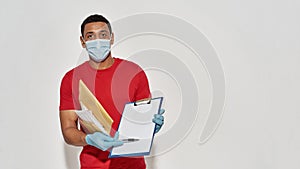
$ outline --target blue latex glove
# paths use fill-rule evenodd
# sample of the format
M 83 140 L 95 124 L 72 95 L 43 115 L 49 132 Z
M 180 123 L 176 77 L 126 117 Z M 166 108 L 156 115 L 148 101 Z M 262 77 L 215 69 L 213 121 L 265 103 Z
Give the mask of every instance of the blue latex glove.
M 155 133 L 156 133 L 160 130 L 164 123 L 164 116 L 162 115 L 165 111 L 164 109 L 160 109 L 160 112 L 158 114 L 154 114 L 154 118 L 151 120 L 156 124 L 155 127 Z
M 119 146 L 123 145 L 123 142 L 119 140 L 118 141 L 119 134 L 117 131 L 113 139 L 112 137 L 111 137 L 107 135 L 100 132 L 96 132 L 92 134 L 87 134 L 87 137 L 86 135 L 85 139 L 87 143 L 87 144 L 98 148 L 102 150 L 102 151 L 106 151 L 108 149 L 115 146 Z

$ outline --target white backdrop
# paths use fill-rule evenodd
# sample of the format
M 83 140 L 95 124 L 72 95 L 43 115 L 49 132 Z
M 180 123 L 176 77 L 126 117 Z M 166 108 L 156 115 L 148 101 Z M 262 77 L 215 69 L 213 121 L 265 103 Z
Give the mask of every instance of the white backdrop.
M 56 0 L 48 1 L 29 0 L 25 1 L 5 1 L 1 0 L 0 7 L 1 29 L 0 33 L 1 61 L 1 76 L 0 91 L 1 95 L 0 140 L 0 168 L 15 169 L 19 168 L 34 169 L 42 168 L 69 169 L 78 167 L 78 155 L 80 148 L 65 145 L 61 134 L 58 114 L 59 94 L 60 81 L 64 73 L 78 64 L 78 59 L 82 49 L 79 42 L 80 30 L 80 25 L 84 18 L 90 14 L 99 13 L 104 15 L 113 22 L 130 15 L 148 12 L 157 12 L 178 17 L 193 25 L 205 35 L 214 47 L 217 52 L 225 74 L 226 86 L 226 97 L 224 113 L 219 126 L 213 136 L 205 144 L 199 144 L 199 139 L 205 113 L 199 115 L 190 131 L 185 139 L 171 149 L 158 156 L 147 158 L 148 168 L 162 169 L 173 168 L 237 169 L 241 168 L 248 169 L 280 169 L 284 168 L 295 169 L 300 168 L 300 162 L 298 158 L 300 154 L 300 117 L 299 113 L 300 59 L 300 3 L 296 0 L 276 1 L 266 0 L 252 0 L 238 1 L 234 0 L 192 1 L 175 2 L 170 0 L 166 1 L 99 1 L 94 0 L 86 1 L 60 1 Z M 200 66 L 198 72 L 202 79 L 197 79 L 198 89 L 201 94 L 201 112 L 208 112 L 211 98 L 210 84 L 204 68 Z M 174 98 L 165 93 L 166 125 L 160 134 L 166 133 L 173 125 L 168 119 L 176 120 L 177 106 L 169 103 L 176 102 L 176 92 Z M 142 44 L 138 37 L 127 42 L 133 46 L 126 48 L 126 43 L 122 43 L 113 53 L 126 59 L 133 48 Z M 148 72 L 149 77 L 152 88 L 165 76 Z M 169 43 L 169 47 L 173 47 L 177 44 L 165 40 L 160 37 L 153 44 Z

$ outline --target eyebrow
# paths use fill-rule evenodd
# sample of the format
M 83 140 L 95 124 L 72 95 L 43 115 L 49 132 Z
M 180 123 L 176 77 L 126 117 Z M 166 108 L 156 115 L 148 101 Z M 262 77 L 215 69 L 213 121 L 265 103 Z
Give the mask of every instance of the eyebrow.
M 90 34 L 93 34 L 95 32 L 88 32 L 84 35 Z
M 96 32 L 88 32 L 84 35 L 86 36 L 88 34 L 94 34 Z M 101 30 L 98 32 L 109 32 L 106 30 Z

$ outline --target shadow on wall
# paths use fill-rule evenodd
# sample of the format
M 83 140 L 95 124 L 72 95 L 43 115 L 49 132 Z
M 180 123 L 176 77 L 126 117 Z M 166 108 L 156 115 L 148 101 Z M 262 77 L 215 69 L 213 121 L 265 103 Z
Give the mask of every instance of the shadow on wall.
M 79 156 L 82 149 L 82 147 L 78 147 L 67 145 L 65 142 L 64 144 L 64 154 L 66 162 L 66 168 L 69 169 L 78 169 L 80 168 L 79 161 Z
M 157 154 L 157 151 L 156 146 L 157 145 L 153 144 L 151 150 L 151 155 L 149 156 L 145 156 L 145 160 L 147 165 L 147 169 L 154 169 L 159 168 L 157 165 L 156 161 L 157 159 L 155 155 L 153 157 L 153 154 Z

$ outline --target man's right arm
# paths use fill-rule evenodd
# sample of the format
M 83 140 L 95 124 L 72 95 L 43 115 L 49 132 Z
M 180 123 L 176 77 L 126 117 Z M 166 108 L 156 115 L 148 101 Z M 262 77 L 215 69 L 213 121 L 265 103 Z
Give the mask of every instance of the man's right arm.
M 72 72 L 70 72 L 66 74 L 62 80 L 60 91 L 60 116 L 61 128 L 64 139 L 66 143 L 72 145 L 77 146 L 81 146 L 90 145 L 98 148 L 104 151 L 108 149 L 113 146 L 119 146 L 123 144 L 123 142 L 119 140 L 118 139 L 118 134 L 115 134 L 114 138 L 99 132 L 96 132 L 92 134 L 86 134 L 82 131 L 78 129 L 78 117 L 76 113 L 75 112 L 75 107 L 73 97 L 73 92 L 72 79 L 73 75 Z
M 78 129 L 77 123 L 78 117 L 75 112 L 76 111 L 70 110 L 64 110 L 60 111 L 60 116 L 61 128 L 65 142 L 68 144 L 76 146 L 83 146 L 87 145 L 86 141 L 85 140 L 86 134 Z

